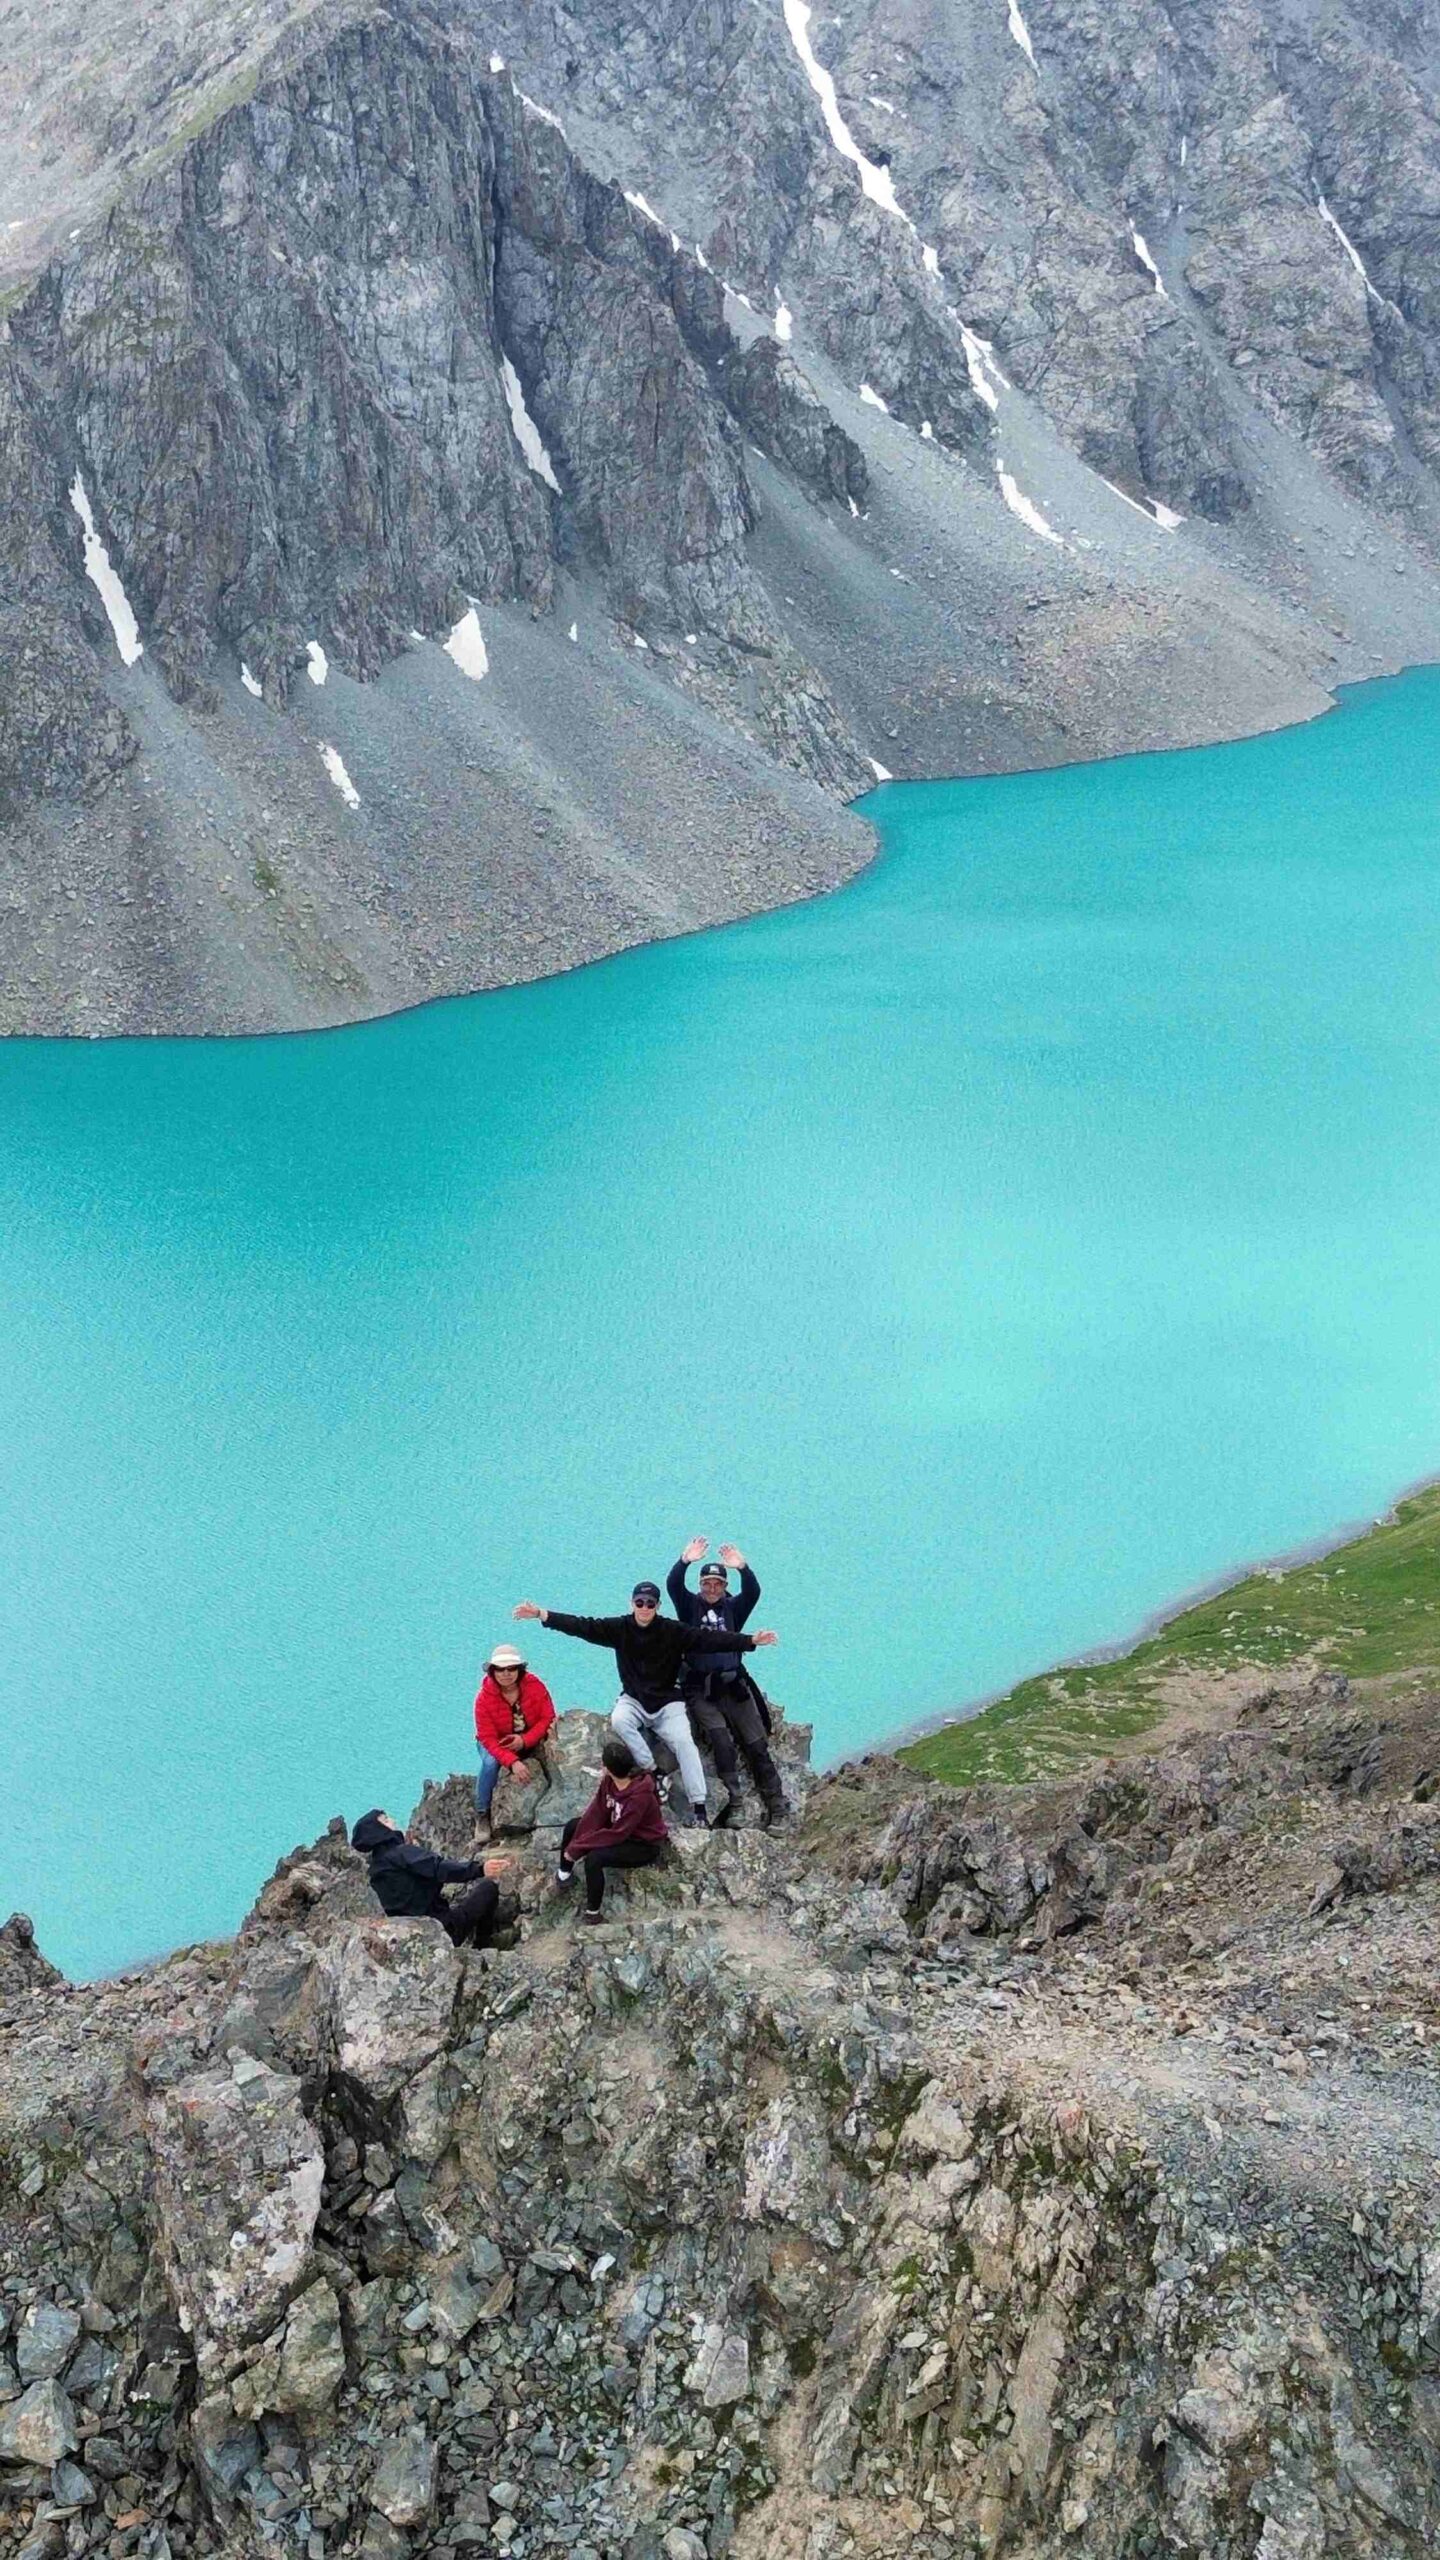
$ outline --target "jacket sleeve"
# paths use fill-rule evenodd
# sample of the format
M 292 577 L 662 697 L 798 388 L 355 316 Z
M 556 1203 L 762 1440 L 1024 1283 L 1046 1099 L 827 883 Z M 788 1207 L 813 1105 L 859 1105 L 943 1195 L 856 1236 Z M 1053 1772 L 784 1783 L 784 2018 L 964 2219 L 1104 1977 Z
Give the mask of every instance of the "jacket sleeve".
M 733 1612 L 733 1623 L 737 1630 L 743 1628 L 761 1596 L 761 1587 L 756 1576 L 747 1563 L 741 1570 L 740 1590 Z
M 484 1874 L 483 1862 L 456 1861 L 448 1859 L 410 1843 L 404 1862 L 409 1872 L 423 1879 L 442 1885 L 477 1880 Z
M 755 1639 L 732 1628 L 707 1629 L 699 1627 L 687 1630 L 688 1644 L 690 1652 L 746 1652 L 755 1650 Z
M 534 1701 L 534 1714 L 521 1739 L 524 1747 L 532 1746 L 541 1739 L 554 1723 L 556 1719 L 553 1701 L 547 1688 L 537 1678 L 535 1685 L 538 1695 Z
M 682 1557 L 673 1565 L 667 1578 L 666 1590 L 677 1618 L 684 1624 L 693 1624 L 697 1614 L 698 1604 L 695 1596 L 687 1589 L 685 1561 Z
M 549 1610 L 544 1623 L 558 1632 L 598 1646 L 613 1649 L 629 1620 L 616 1617 L 600 1618 L 581 1616 Z

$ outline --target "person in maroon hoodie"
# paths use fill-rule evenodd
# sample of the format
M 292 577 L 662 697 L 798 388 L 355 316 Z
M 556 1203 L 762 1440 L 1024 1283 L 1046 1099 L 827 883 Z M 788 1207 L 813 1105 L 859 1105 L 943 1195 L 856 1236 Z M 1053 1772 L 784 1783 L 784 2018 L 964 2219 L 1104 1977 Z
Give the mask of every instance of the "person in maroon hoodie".
M 601 1754 L 604 1776 L 585 1813 L 567 1822 L 562 1832 L 556 1882 L 563 1887 L 570 1885 L 576 1863 L 583 1860 L 586 1886 L 585 1922 L 595 1924 L 601 1921 L 606 1869 L 635 1868 L 656 1863 L 669 1837 L 652 1773 L 642 1770 L 627 1744 L 614 1734 L 606 1739 Z
M 524 1785 L 531 1783 L 533 1760 L 542 1777 L 536 1804 L 553 1784 L 553 1771 L 545 1741 L 557 1718 L 552 1698 L 544 1683 L 527 1668 L 523 1657 L 514 1645 L 502 1644 L 493 1647 L 475 1703 L 475 1727 L 479 1759 L 475 1788 L 476 1816 L 482 1842 L 490 1836 L 490 1811 L 495 1787 L 503 1769 Z

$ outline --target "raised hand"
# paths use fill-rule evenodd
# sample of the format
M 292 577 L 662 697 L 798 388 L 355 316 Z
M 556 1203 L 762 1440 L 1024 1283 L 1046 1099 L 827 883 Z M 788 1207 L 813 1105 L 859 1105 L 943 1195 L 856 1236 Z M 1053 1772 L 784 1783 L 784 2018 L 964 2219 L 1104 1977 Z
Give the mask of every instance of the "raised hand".
M 744 1570 L 746 1559 L 735 1545 L 727 1542 L 720 1547 L 719 1552 L 720 1559 L 727 1567 L 738 1570 Z
M 522 1601 L 513 1609 L 513 1615 L 516 1619 L 529 1620 L 544 1620 L 546 1613 L 543 1608 L 529 1601 Z
M 777 1632 L 767 1630 L 755 1632 L 753 1641 L 756 1647 L 772 1646 L 780 1642 Z
M 682 1559 L 687 1565 L 697 1562 L 706 1554 L 709 1541 L 704 1538 L 697 1537 L 691 1539 L 682 1552 Z

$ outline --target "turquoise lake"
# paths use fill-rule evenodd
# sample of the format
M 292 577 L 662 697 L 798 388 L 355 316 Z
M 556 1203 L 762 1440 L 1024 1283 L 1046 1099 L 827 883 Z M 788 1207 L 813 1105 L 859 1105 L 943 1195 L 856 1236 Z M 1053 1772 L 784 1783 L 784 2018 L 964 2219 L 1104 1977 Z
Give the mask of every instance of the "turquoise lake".
M 766 1677 L 831 1757 L 1111 1637 L 1205 1578 L 1374 1512 L 1440 1458 L 1440 670 L 1356 691 L 1323 722 L 1256 742 L 997 780 L 882 788 L 871 801 L 885 856 L 834 899 L 517 989 L 328 1035 L 234 1042 L 0 1043 L 0 1649 L 6 1684 L 0 1910 L 28 1908 L 47 1953 L 82 1975 L 236 1923 L 278 1853 L 375 1801 L 403 1812 L 428 1774 L 471 1766 L 475 1673 L 517 1598 L 603 1611 L 698 1532 L 748 1550 L 782 1641 Z M 529 1655 L 563 1704 L 609 1705 L 609 1659 L 536 1628 Z

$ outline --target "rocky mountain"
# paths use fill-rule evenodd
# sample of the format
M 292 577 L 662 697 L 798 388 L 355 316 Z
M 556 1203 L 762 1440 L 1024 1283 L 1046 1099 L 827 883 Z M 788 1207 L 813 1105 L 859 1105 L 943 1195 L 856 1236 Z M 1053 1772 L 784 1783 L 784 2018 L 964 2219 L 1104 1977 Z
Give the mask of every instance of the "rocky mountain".
M 1440 2534 L 1440 2117 L 1433 2044 L 1440 1849 L 1433 1780 L 1440 1701 L 1414 1693 L 1378 1712 L 1332 1678 L 1255 1690 L 1234 1715 L 1057 1787 L 956 1792 L 882 1758 L 813 1782 L 803 1732 L 784 1733 L 786 1782 L 803 1817 L 787 1831 L 683 1835 L 671 1866 L 610 1883 L 606 1925 L 582 1930 L 552 1880 L 554 1827 L 519 1848 L 526 1913 L 518 1947 L 459 1955 L 434 1923 L 379 1918 L 342 1823 L 282 1862 L 237 1936 L 88 1987 L 58 1982 L 21 1924 L 0 1936 L 0 2548 L 29 2560 L 501 2553 L 513 2560 L 957 2560 L 958 2555 L 1418 2560 Z M 468 1781 L 426 1787 L 417 1828 L 452 1851 L 468 1838 Z M 562 1809 L 591 1783 L 598 1719 L 564 1719 Z
M 1439 19 L 1427 0 L 1232 0 L 883 0 L 821 17 L 795 0 L 54 0 L 7 11 L 0 91 L 0 1028 L 232 1028 L 330 1021 L 518 976 L 833 884 L 866 858 L 870 831 L 844 807 L 876 774 L 986 770 L 1236 733 L 1322 709 L 1335 682 L 1434 654 L 1440 625 Z

